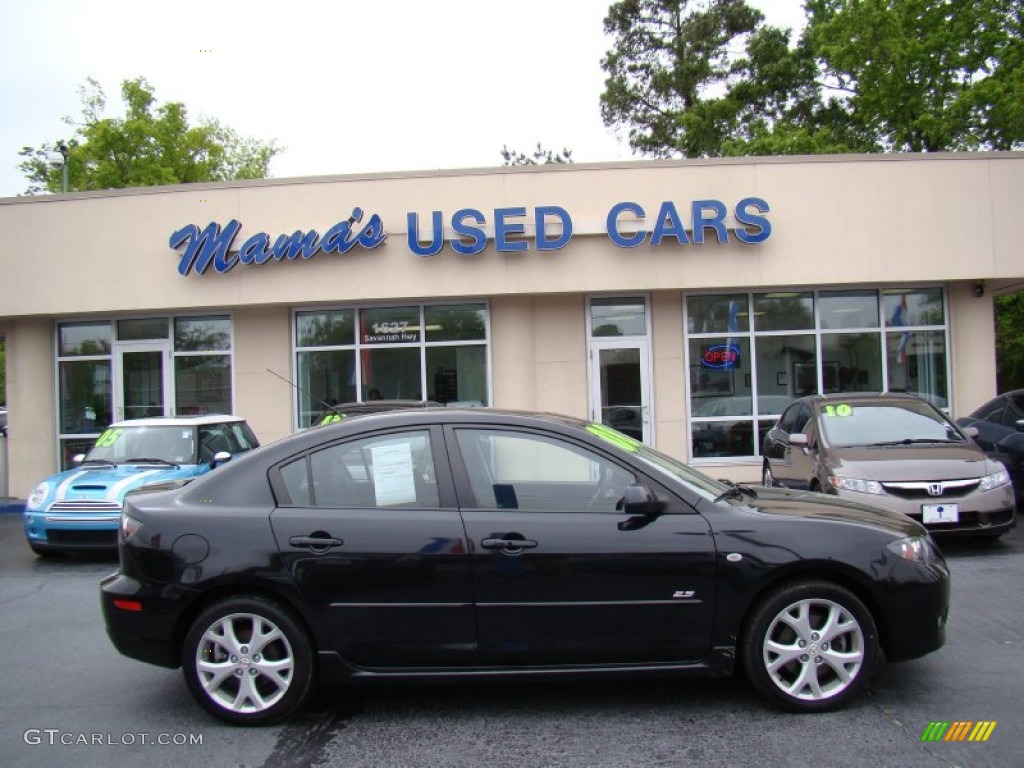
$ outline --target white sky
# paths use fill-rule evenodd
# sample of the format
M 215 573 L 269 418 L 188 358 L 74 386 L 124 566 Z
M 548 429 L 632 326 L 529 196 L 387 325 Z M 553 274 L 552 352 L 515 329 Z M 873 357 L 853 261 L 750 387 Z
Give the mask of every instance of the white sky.
M 271 162 L 270 174 L 277 178 L 363 172 L 500 166 L 502 145 L 529 153 L 539 140 L 548 149 L 570 148 L 577 163 L 633 158 L 625 141 L 619 142 L 601 122 L 599 107 L 604 75 L 599 62 L 610 46 L 602 25 L 611 0 L 518 0 L 512 4 L 487 0 L 289 0 L 176 0 L 159 4 L 125 0 L 0 0 L 0 198 L 22 194 L 29 185 L 17 168 L 20 148 L 72 138 L 63 116 L 80 116 L 79 88 L 89 76 L 99 81 L 107 96 L 106 116 L 121 115 L 120 82 L 143 75 L 154 88 L 158 102 L 183 101 L 192 121 L 211 116 L 244 136 L 277 141 L 285 150 Z M 799 29 L 803 20 L 802 0 L 747 0 L 776 25 Z

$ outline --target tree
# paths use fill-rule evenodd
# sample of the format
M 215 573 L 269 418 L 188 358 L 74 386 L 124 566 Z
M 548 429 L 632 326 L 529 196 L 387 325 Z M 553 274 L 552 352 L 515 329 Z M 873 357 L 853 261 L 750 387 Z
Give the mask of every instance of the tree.
M 504 161 L 502 166 L 548 164 L 571 164 L 573 161 L 571 157 L 572 151 L 564 147 L 559 153 L 544 149 L 539 141 L 531 157 L 511 149 L 504 145 L 501 152 Z
M 1018 0 L 807 0 L 808 22 L 800 39 L 791 47 L 789 31 L 763 25 L 763 16 L 741 0 L 624 0 L 611 6 L 604 27 L 615 43 L 601 63 L 608 75 L 601 99 L 602 118 L 608 127 L 627 128 L 632 149 L 654 157 L 855 152 L 1013 149 L 1024 146 L 1024 23 Z
M 995 305 L 997 378 L 997 389 L 1001 392 L 1024 387 L 1024 335 L 1020 332 L 1024 325 L 1024 291 L 995 298 Z
M 67 142 L 68 188 L 76 191 L 242 179 L 266 178 L 270 160 L 282 150 L 273 140 L 267 143 L 241 136 L 212 118 L 190 125 L 185 104 L 172 102 L 157 106 L 153 87 L 142 77 L 122 82 L 121 94 L 125 107 L 125 118 L 105 118 L 106 97 L 100 84 L 91 78 L 79 91 L 82 102 L 81 120 L 77 122 L 66 116 L 64 122 L 74 128 L 75 138 Z M 40 148 L 24 147 L 19 154 L 25 159 L 18 166 L 31 184 L 26 194 L 61 191 L 61 171 L 48 165 L 48 156 L 56 150 L 57 143 L 44 143 Z

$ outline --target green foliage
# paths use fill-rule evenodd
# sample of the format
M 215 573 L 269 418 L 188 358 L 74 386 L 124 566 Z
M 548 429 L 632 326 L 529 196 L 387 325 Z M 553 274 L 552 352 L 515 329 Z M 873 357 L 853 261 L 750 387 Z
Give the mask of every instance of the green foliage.
M 205 119 L 191 126 L 184 103 L 172 102 L 157 106 L 153 88 L 142 77 L 122 82 L 121 94 L 125 107 L 125 118 L 103 118 L 106 97 L 99 83 L 91 78 L 79 91 L 82 103 L 82 118 L 79 123 L 65 117 L 65 123 L 74 128 L 75 138 L 68 142 L 68 190 L 90 190 L 242 179 L 266 178 L 270 160 L 282 150 L 272 141 L 268 143 L 244 137 L 213 119 Z M 19 154 L 25 159 L 18 166 L 31 184 L 26 194 L 61 191 L 61 171 L 48 165 L 48 155 L 56 150 L 56 143 L 44 143 L 40 148 L 24 147 Z
M 606 126 L 627 130 L 630 146 L 641 154 L 657 157 L 697 157 L 897 151 L 1003 150 L 1024 147 L 1024 24 L 1019 0 L 806 0 L 808 21 L 800 40 L 790 45 L 791 32 L 764 25 L 762 15 L 741 0 L 624 0 L 611 5 L 604 25 L 614 44 L 601 63 L 608 76 L 601 100 L 601 114 Z
M 572 151 L 566 148 L 557 153 L 543 148 L 539 141 L 532 155 L 528 156 L 515 150 L 511 150 L 504 145 L 501 151 L 504 166 L 547 164 L 571 164 L 573 161 L 571 157 Z
M 997 378 L 997 389 L 1001 392 L 1013 389 L 1024 388 L 1024 335 L 1020 329 L 1024 329 L 1024 291 L 997 297 L 995 303 Z

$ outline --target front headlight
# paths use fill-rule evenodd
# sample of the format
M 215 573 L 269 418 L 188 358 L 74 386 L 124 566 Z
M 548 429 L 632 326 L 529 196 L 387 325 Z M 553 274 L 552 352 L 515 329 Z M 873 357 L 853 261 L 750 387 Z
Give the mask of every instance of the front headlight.
M 1009 475 L 1005 469 L 981 478 L 979 488 L 979 490 L 984 491 L 990 490 L 1001 486 L 1009 484 L 1010 480 Z
M 843 490 L 874 494 L 884 494 L 881 484 L 876 481 L 832 475 L 828 477 L 831 484 L 836 490 Z
M 920 535 L 891 541 L 886 545 L 889 550 L 903 559 L 911 562 L 915 562 L 927 565 L 933 563 L 937 558 L 937 553 L 928 535 Z
M 43 482 L 38 484 L 29 496 L 27 500 L 27 508 L 32 509 L 41 507 L 44 503 L 50 492 L 50 483 Z

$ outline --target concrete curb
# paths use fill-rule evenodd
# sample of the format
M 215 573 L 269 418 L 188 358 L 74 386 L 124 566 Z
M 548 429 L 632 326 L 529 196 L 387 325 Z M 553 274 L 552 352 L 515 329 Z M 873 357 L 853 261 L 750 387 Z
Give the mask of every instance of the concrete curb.
M 0 514 L 19 514 L 23 513 L 25 506 L 25 500 L 10 498 L 0 499 Z

